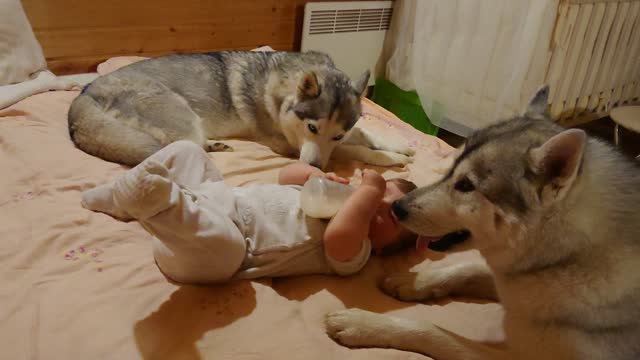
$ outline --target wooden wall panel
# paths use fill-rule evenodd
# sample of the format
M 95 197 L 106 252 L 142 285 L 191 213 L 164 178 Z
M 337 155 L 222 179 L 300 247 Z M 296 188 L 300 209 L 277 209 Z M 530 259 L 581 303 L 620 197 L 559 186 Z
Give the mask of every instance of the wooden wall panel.
M 258 46 L 269 45 L 279 50 L 295 50 L 299 47 L 304 5 L 308 0 L 112 0 L 97 1 L 76 0 L 21 0 L 36 35 L 42 46 L 50 69 L 58 74 L 77 73 L 95 71 L 97 64 L 112 56 L 125 55 L 155 56 L 170 53 L 211 51 L 225 49 L 250 49 Z
M 114 27 L 136 25 L 167 25 L 215 23 L 222 24 L 249 21 L 258 21 L 266 19 L 273 21 L 278 21 L 292 16 L 296 2 L 288 0 L 284 1 L 226 0 L 112 0 L 97 1 L 75 0 L 23 0 L 23 4 L 28 10 L 29 18 L 33 23 L 46 28 L 93 27 Z
M 42 43 L 46 56 L 51 58 L 70 57 L 77 57 L 85 55 L 106 55 L 118 53 L 136 54 L 169 51 L 183 51 L 187 50 L 202 51 L 214 48 L 250 48 L 258 44 L 273 44 L 281 47 L 292 48 L 293 42 L 290 29 L 294 28 L 293 20 L 279 23 L 255 23 L 250 27 L 237 24 L 230 24 L 226 26 L 217 24 L 206 24 L 140 27 L 136 26 L 125 26 L 117 28 L 59 29 L 50 29 L 45 32 L 37 32 L 38 39 Z

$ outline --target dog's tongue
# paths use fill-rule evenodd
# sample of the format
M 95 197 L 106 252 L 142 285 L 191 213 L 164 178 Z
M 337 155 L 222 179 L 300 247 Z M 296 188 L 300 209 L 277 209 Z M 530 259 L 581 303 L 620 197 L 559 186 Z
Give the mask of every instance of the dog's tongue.
M 441 238 L 437 237 L 419 236 L 416 241 L 416 251 L 423 251 L 427 250 L 428 246 L 429 246 L 430 242 L 439 240 Z

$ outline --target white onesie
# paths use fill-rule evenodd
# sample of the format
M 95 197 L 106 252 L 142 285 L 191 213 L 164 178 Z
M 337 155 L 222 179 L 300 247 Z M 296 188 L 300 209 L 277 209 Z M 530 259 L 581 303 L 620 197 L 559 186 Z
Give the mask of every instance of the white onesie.
M 331 274 L 348 275 L 359 271 L 366 264 L 372 247 L 366 239 L 359 254 L 349 261 L 339 262 L 325 255 L 322 238 L 328 221 L 305 216 L 299 205 L 300 186 L 260 184 L 243 187 L 231 187 L 222 182 L 222 176 L 204 150 L 192 142 L 180 141 L 169 145 L 120 177 L 113 183 L 100 186 L 83 193 L 83 206 L 91 210 L 105 212 L 122 219 L 135 218 L 153 235 L 153 248 L 156 261 L 161 270 L 173 280 L 185 283 L 208 283 L 225 281 L 235 278 L 271 277 L 310 274 Z

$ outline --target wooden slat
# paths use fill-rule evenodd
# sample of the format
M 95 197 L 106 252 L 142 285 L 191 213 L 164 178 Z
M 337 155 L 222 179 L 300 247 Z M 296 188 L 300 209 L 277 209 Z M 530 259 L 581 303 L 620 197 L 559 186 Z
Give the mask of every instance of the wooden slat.
M 577 18 L 579 6 L 570 6 L 565 3 L 561 3 L 556 27 L 557 31 L 554 33 L 553 44 L 553 53 L 550 64 L 546 82 L 550 86 L 551 116 L 554 118 L 558 118 L 562 112 L 564 103 L 564 99 L 559 96 L 558 89 L 563 76 L 565 60 L 567 56 L 569 48 L 570 40 Z
M 640 9 L 635 15 L 634 25 L 631 31 L 630 38 L 630 49 L 623 72 L 621 76 L 624 82 L 621 96 L 623 103 L 626 103 L 633 98 L 633 89 L 640 79 Z
M 595 94 L 599 94 L 598 98 L 592 97 L 589 104 L 589 109 L 598 109 L 602 111 L 602 106 L 608 103 L 608 93 L 604 93 L 609 89 L 607 89 L 612 72 L 612 67 L 615 59 L 616 47 L 621 34 L 622 27 L 628 15 L 629 7 L 629 2 L 622 2 L 619 7 L 605 47 L 603 60 L 598 69 L 598 77 L 593 89 Z M 615 5 L 614 3 L 608 6 Z
M 634 28 L 638 20 L 638 15 L 640 8 L 640 2 L 637 1 L 632 3 L 629 15 L 623 29 L 623 35 L 619 42 L 617 59 L 611 85 L 613 89 L 611 96 L 611 105 L 614 106 L 622 100 L 622 90 L 624 85 L 633 79 L 623 78 L 629 58 L 630 52 L 632 51 L 633 43 L 631 36 Z M 633 61 L 637 64 L 637 58 Z
M 578 63 L 576 66 L 576 72 L 572 81 L 570 89 L 567 96 L 568 100 L 565 106 L 571 109 L 571 116 L 576 116 L 580 114 L 584 108 L 579 107 L 579 100 L 585 90 L 584 86 L 586 82 L 588 66 L 591 60 L 596 41 L 597 35 L 601 27 L 605 10 L 605 4 L 602 3 L 593 5 L 584 5 L 587 6 L 593 6 L 587 25 L 586 34 L 585 34 L 582 48 L 578 57 Z
M 573 98 L 569 97 L 570 86 L 576 82 L 576 74 L 578 66 L 579 56 L 584 45 L 585 35 L 594 5 L 586 4 L 578 7 L 578 14 L 573 29 L 568 46 L 568 52 L 564 62 L 561 79 L 558 85 L 557 97 L 563 100 L 564 105 L 560 104 L 553 104 L 563 106 L 563 116 L 569 116 L 573 115 Z
M 583 89 L 583 94 L 580 98 L 578 104 L 578 108 L 592 110 L 596 107 L 590 105 L 593 101 L 597 104 L 599 96 L 597 92 L 594 92 L 594 88 L 599 71 L 599 69 L 607 42 L 608 35 L 612 26 L 617 10 L 617 4 L 606 4 L 605 12 L 604 13 L 602 23 L 599 29 L 594 49 L 590 57 L 586 80 Z
M 591 93 L 590 89 L 588 85 L 590 74 L 589 70 L 591 65 L 596 59 L 596 47 L 598 39 L 598 35 L 605 27 L 606 4 L 602 3 L 597 3 L 594 7 L 585 39 L 585 46 L 580 57 L 582 60 L 578 69 L 577 78 L 579 82 L 575 84 L 575 87 L 572 91 L 571 96 L 576 99 L 574 105 L 574 116 L 578 116 L 581 112 L 585 110 L 588 102 L 588 97 Z
M 630 70 L 630 75 L 629 77 L 633 80 L 632 84 L 628 85 L 628 88 L 625 92 L 627 93 L 626 98 L 631 100 L 636 104 L 640 99 L 640 49 L 638 49 L 634 57 L 630 59 L 634 65 L 632 70 Z M 632 37 L 636 38 L 636 42 L 640 41 L 640 24 L 634 30 Z
M 640 14 L 636 16 L 634 27 L 631 34 L 632 45 L 623 74 L 623 78 L 629 80 L 629 82 L 623 86 L 622 97 L 626 101 L 630 100 L 633 96 L 633 89 L 640 77 L 636 72 L 640 72 Z
M 559 72 L 557 69 L 561 66 L 561 62 L 559 59 L 559 52 L 562 48 L 563 39 L 565 38 L 569 28 L 568 24 L 569 4 L 565 2 L 561 2 L 558 8 L 558 13 L 550 44 L 550 48 L 552 53 L 545 79 L 545 84 L 549 85 L 550 91 L 549 98 L 553 99 L 557 82 L 558 82 Z

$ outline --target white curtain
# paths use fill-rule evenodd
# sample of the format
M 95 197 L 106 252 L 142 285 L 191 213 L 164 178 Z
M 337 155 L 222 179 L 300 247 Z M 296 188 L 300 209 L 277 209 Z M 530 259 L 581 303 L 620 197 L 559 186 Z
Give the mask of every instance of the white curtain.
M 521 112 L 530 98 L 543 83 L 550 52 L 550 42 L 557 12 L 558 0 L 396 0 L 391 27 L 387 35 L 383 56 L 378 68 L 385 77 L 404 90 L 416 90 L 427 115 L 434 124 L 449 131 L 465 136 L 473 130 L 487 125 L 499 119 Z

